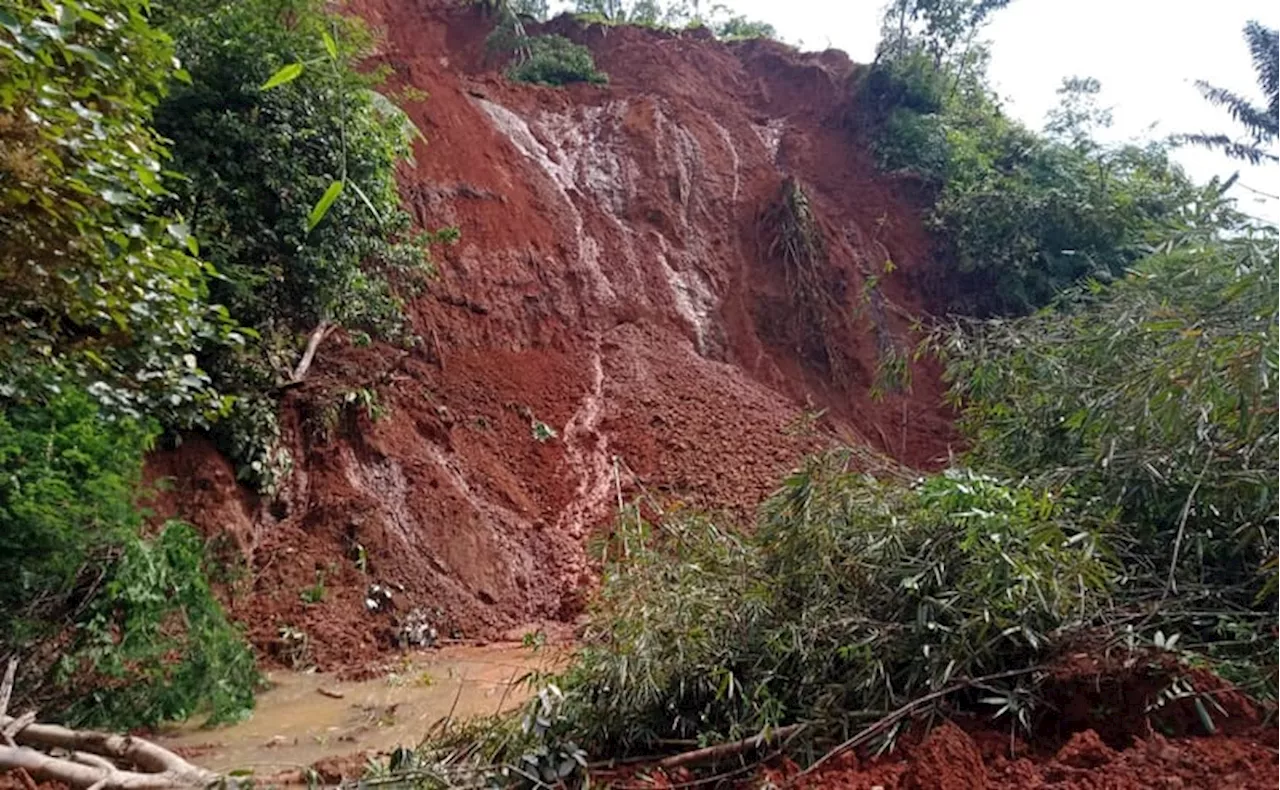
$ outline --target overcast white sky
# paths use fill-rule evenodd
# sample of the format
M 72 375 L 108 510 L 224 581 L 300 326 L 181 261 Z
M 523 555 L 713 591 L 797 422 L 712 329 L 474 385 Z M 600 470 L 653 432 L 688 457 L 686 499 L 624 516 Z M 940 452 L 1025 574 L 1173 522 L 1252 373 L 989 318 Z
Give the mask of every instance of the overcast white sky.
M 1101 104 L 1113 107 L 1114 123 L 1107 136 L 1114 140 L 1201 131 L 1237 133 L 1228 114 L 1202 100 L 1192 83 L 1199 78 L 1262 101 L 1241 31 L 1246 21 L 1255 18 L 1273 29 L 1280 21 L 1280 8 L 1274 0 L 1016 0 L 994 15 L 983 36 L 993 43 L 990 75 L 1009 112 L 1037 130 L 1042 126 L 1045 112 L 1057 103 L 1056 91 L 1064 76 L 1096 76 L 1102 83 Z M 871 62 L 878 38 L 884 0 L 720 0 L 741 14 L 772 23 L 784 40 L 807 49 L 839 48 L 857 62 Z M 1274 195 L 1280 194 L 1280 166 L 1251 168 L 1214 152 L 1184 148 L 1176 157 L 1198 181 L 1241 170 L 1241 183 Z M 1241 209 L 1274 222 L 1280 221 L 1280 201 L 1266 200 L 1238 187 L 1234 192 Z

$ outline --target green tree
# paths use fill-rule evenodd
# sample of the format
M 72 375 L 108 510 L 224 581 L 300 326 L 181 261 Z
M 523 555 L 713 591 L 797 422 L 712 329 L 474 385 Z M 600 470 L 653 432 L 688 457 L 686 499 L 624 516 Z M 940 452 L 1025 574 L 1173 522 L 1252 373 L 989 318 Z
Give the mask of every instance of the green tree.
M 1200 80 L 1196 84 L 1203 96 L 1214 105 L 1225 108 L 1246 133 L 1246 141 L 1235 140 L 1225 134 L 1195 134 L 1180 136 L 1179 140 L 1204 147 L 1223 151 L 1227 156 L 1257 164 L 1266 161 L 1273 162 L 1280 161 L 1280 157 L 1268 150 L 1277 140 L 1280 109 L 1280 36 L 1275 29 L 1268 28 L 1255 21 L 1251 21 L 1244 27 L 1244 36 L 1252 57 L 1257 83 L 1267 104 L 1258 105 L 1248 98 Z
M 276 388 L 294 378 L 307 338 L 320 339 L 336 326 L 407 344 L 414 339 L 404 313 L 403 294 L 414 292 L 431 272 L 426 234 L 415 233 L 399 199 L 394 169 L 409 156 L 417 130 L 390 100 L 374 90 L 385 73 L 363 73 L 355 67 L 370 51 L 374 39 L 359 20 L 329 12 L 319 0 L 250 0 L 204 4 L 176 0 L 165 6 L 164 26 L 173 36 L 191 78 L 176 85 L 155 113 L 157 130 L 172 141 L 173 165 L 185 178 L 173 188 L 172 204 L 185 215 L 205 257 L 222 275 L 210 285 L 212 296 L 256 334 L 256 342 L 246 347 L 209 346 L 204 356 L 219 385 L 238 396 L 229 419 L 217 427 L 221 445 L 237 463 L 243 477 L 270 494 L 288 473 L 291 461 L 280 442 L 275 399 Z
M 1234 592 L 1247 603 L 1259 585 L 1258 568 L 1275 550 L 1279 445 L 1276 417 L 1277 325 L 1276 233 L 1247 224 L 1220 197 L 1221 185 L 1211 186 L 1149 238 L 1149 254 L 1134 265 L 1130 274 L 1108 286 L 1095 282 L 1068 295 L 1057 307 L 1018 320 L 983 323 L 946 334 L 947 376 L 964 425 L 974 437 L 973 463 L 996 472 L 1074 488 L 1103 507 L 1119 507 L 1134 556 L 1157 568 L 1155 587 L 1185 581 L 1243 587 Z
M 199 345 L 229 337 L 225 311 L 209 305 L 206 285 L 214 270 L 195 256 L 197 247 L 181 215 L 157 209 L 174 179 L 166 171 L 168 153 L 150 124 L 155 103 L 184 72 L 175 71 L 171 39 L 148 23 L 145 0 L 72 0 L 61 4 L 21 3 L 0 9 L 0 147 L 0 398 L 29 395 L 56 381 L 92 383 L 98 399 L 128 414 L 168 415 L 176 424 L 206 424 L 225 407 L 192 355 Z
M 1101 91 L 1101 84 L 1095 77 L 1077 77 L 1064 78 L 1058 92 L 1059 106 L 1049 112 L 1044 132 L 1053 137 L 1064 140 L 1079 148 L 1097 148 L 1092 136 L 1099 130 L 1109 128 L 1112 122 L 1111 109 L 1098 107 L 1097 99 Z
M 860 86 L 860 101 L 869 125 L 872 146 L 882 167 L 914 174 L 934 196 L 927 218 L 946 269 L 944 298 L 950 310 L 963 313 L 1026 313 L 1050 302 L 1058 292 L 1089 276 L 1106 280 L 1121 275 L 1142 253 L 1143 236 L 1193 196 L 1190 182 L 1170 161 L 1163 145 L 1102 147 L 1091 134 L 1109 123 L 1109 112 L 1096 104 L 1101 85 L 1089 77 L 1063 80 L 1060 106 L 1051 113 L 1043 136 L 1006 117 L 985 78 L 986 47 L 973 37 L 999 3 L 895 4 L 899 24 L 918 20 L 903 34 L 891 26 L 886 32 L 879 59 Z
M 1012 0 L 893 0 L 885 10 L 882 23 L 882 36 L 875 61 L 900 59 L 914 52 L 923 52 L 932 60 L 934 68 L 940 68 L 947 64 L 962 61 L 964 52 L 973 46 L 977 35 L 989 20 L 991 14 L 1007 6 Z

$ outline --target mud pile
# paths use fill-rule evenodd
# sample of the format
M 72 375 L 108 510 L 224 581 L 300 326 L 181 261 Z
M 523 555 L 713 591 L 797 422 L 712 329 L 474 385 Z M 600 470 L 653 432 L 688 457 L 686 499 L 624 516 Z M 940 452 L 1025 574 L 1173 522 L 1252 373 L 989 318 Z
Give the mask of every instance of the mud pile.
M 283 409 L 296 464 L 292 481 L 276 502 L 262 501 L 236 486 L 231 468 L 207 443 L 197 440 L 153 458 L 150 473 L 176 481 L 164 504 L 212 535 L 227 533 L 251 560 L 229 606 L 262 651 L 283 661 L 305 635 L 309 657 L 324 668 L 358 660 L 402 637 L 411 612 L 439 635 L 490 638 L 531 623 L 572 620 L 592 579 L 585 538 L 610 518 L 618 500 L 640 493 L 748 514 L 804 453 L 833 440 L 863 443 L 918 469 L 944 461 L 954 437 L 935 368 L 915 365 L 911 393 L 870 398 L 878 355 L 910 344 L 908 315 L 927 309 L 916 285 L 929 263 L 928 237 L 904 191 L 876 171 L 848 128 L 855 66 L 840 53 L 800 54 L 771 41 L 726 45 L 698 35 L 553 22 L 548 26 L 592 47 L 611 84 L 554 89 L 508 83 L 485 53 L 484 39 L 493 24 L 476 10 L 400 0 L 359 0 L 352 7 L 386 35 L 380 59 L 395 69 L 394 81 L 429 94 L 406 108 L 429 140 L 400 175 L 403 193 L 422 228 L 460 227 L 461 242 L 436 254 L 441 276 L 410 307 L 421 345 L 407 353 L 330 338 L 305 384 L 287 394 Z M 817 276 L 829 298 L 819 309 L 798 299 L 775 252 L 766 219 L 789 176 L 801 185 L 824 232 L 827 255 Z M 820 320 L 826 347 L 814 349 L 805 326 Z M 390 605 L 367 602 L 374 583 L 391 594 Z M 356 395 L 376 391 L 377 409 L 361 409 Z
M 799 787 L 827 790 L 1016 790 L 1043 788 L 1059 790 L 1184 790 L 1222 787 L 1260 790 L 1277 786 L 1276 726 L 1267 724 L 1251 702 L 1222 681 L 1202 671 L 1187 672 L 1170 660 L 1099 659 L 1091 653 L 1063 657 L 1043 691 L 1045 705 L 1029 736 L 1006 719 L 992 719 L 988 716 L 958 716 L 925 734 L 921 729 L 906 736 L 900 748 L 888 756 L 841 755 L 794 784 Z M 1200 693 L 1203 715 L 1192 696 L 1170 699 L 1160 693 L 1176 675 Z

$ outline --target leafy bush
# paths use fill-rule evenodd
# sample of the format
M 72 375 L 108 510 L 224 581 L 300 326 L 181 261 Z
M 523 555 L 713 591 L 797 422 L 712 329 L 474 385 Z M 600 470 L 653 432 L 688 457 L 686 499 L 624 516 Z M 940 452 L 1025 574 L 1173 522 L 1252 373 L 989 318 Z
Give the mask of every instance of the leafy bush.
M 96 381 L 94 394 L 105 403 L 132 415 L 164 416 L 179 425 L 205 425 L 225 406 L 191 355 L 198 345 L 228 337 L 226 314 L 206 301 L 206 281 L 212 270 L 193 256 L 197 247 L 180 215 L 156 208 L 166 193 L 161 180 L 168 154 L 150 124 L 154 106 L 181 71 L 174 71 L 172 42 L 148 24 L 145 0 L 80 0 L 60 4 L 8 3 L 0 13 L 0 170 L 0 397 L 35 396 L 52 381 Z
M 1251 229 L 1215 196 L 1215 186 L 1153 240 L 1153 252 L 1110 287 L 1095 283 L 1069 296 L 1055 309 L 1020 319 L 958 326 L 941 336 L 954 398 L 963 411 L 963 424 L 975 438 L 973 462 L 1003 474 L 1026 475 L 1054 485 L 1068 484 L 1107 507 L 1120 507 L 1135 574 L 1145 565 L 1157 589 L 1165 583 L 1163 572 L 1177 556 L 1176 582 L 1216 585 L 1218 597 L 1238 583 L 1257 590 L 1259 565 L 1275 552 L 1279 445 L 1276 415 L 1277 325 L 1276 236 L 1273 229 Z
M 965 85 L 943 72 L 932 72 L 917 58 L 904 65 L 887 64 L 865 82 L 868 104 L 879 113 L 873 146 L 884 169 L 913 171 L 933 187 L 936 200 L 926 220 L 942 244 L 949 270 L 945 275 L 951 309 L 966 313 L 1024 313 L 1049 303 L 1058 292 L 1088 277 L 1112 279 L 1141 256 L 1143 236 L 1191 198 L 1191 185 L 1158 145 L 1103 148 L 1091 143 L 1085 123 L 1103 114 L 1080 106 L 1082 93 L 1097 81 L 1068 80 L 1063 110 L 1054 116 L 1055 138 L 1038 135 L 1002 115 L 981 81 Z
M 240 398 L 216 433 L 220 446 L 236 461 L 241 477 L 271 495 L 291 468 L 274 415 L 276 388 L 289 379 L 301 353 L 302 334 L 322 325 L 344 326 L 404 344 L 413 342 L 400 295 L 413 292 L 431 271 L 426 245 L 435 235 L 411 233 L 411 219 L 400 204 L 395 178 L 396 163 L 409 158 L 416 129 L 401 110 L 374 89 L 384 73 L 364 73 L 355 68 L 372 50 L 372 37 L 360 21 L 327 11 L 319 0 L 251 0 L 210 4 L 169 3 L 163 20 L 191 77 L 175 87 L 156 112 L 156 128 L 172 141 L 173 165 L 185 178 L 173 187 L 173 203 L 191 217 L 192 233 L 200 239 L 202 253 L 222 274 L 211 286 L 212 297 L 226 304 L 237 320 L 254 330 L 255 342 L 246 348 L 206 347 L 207 364 L 219 385 Z
M 508 70 L 508 77 L 517 81 L 557 86 L 578 82 L 597 84 L 608 83 L 607 75 L 597 70 L 590 50 L 559 35 L 542 35 L 524 38 L 517 47 L 524 53 Z
M 629 520 L 612 543 L 623 546 L 606 564 L 600 597 L 580 660 L 561 681 L 569 700 L 567 728 L 600 753 L 637 749 L 664 738 L 732 739 L 798 720 L 848 722 L 863 712 L 884 712 L 955 679 L 1024 666 L 1041 654 L 1059 629 L 1087 621 L 1104 604 L 1115 573 L 1093 522 L 1075 519 L 1064 502 L 1047 493 L 959 470 L 903 487 L 847 471 L 843 454 L 814 458 L 766 503 L 758 530 L 748 537 L 732 533 L 704 516 L 685 516 L 657 526 Z
M 1006 117 L 986 80 L 987 49 L 974 38 L 988 16 L 1005 2 L 898 0 L 890 6 L 877 62 L 858 84 L 859 109 L 879 163 L 885 169 L 915 173 L 933 193 L 933 205 L 925 219 L 937 239 L 945 271 L 939 275 L 938 291 L 950 310 L 970 314 L 1024 314 L 1051 302 L 1057 293 L 1089 277 L 1105 280 L 1122 275 L 1127 267 L 1142 256 L 1143 237 L 1193 198 L 1191 182 L 1168 159 L 1164 145 L 1104 147 L 1092 142 L 1093 130 L 1110 123 L 1110 112 L 1097 106 L 1099 82 L 1086 78 L 1067 78 L 1060 89 L 1061 107 L 1051 112 L 1043 135 Z
M 0 643 L 13 646 L 50 633 L 75 606 L 78 581 L 111 556 L 112 551 L 140 529 L 142 520 L 132 500 L 141 475 L 141 460 L 155 433 L 154 426 L 128 418 L 108 419 L 86 393 L 70 390 L 41 403 L 10 405 L 0 415 L 0 568 Z
M 718 39 L 730 41 L 763 38 L 777 39 L 777 30 L 771 25 L 762 21 L 749 19 L 743 15 L 731 15 L 721 21 L 715 22 L 712 27 L 714 33 Z
M 88 726 L 153 726 L 163 721 L 183 719 L 207 711 L 209 724 L 235 720 L 252 710 L 254 692 L 260 681 L 252 654 L 239 630 L 230 625 L 206 581 L 204 542 L 192 527 L 172 522 L 154 540 L 128 539 L 101 596 L 97 597 L 77 631 L 71 650 L 60 660 L 59 682 L 74 688 L 75 700 L 62 714 L 69 721 Z
M 371 92 L 379 76 L 361 74 L 353 66 L 370 51 L 371 37 L 358 21 L 328 13 L 315 0 L 247 0 L 177 15 L 166 22 L 191 77 L 189 84 L 178 84 L 156 112 L 157 130 L 171 140 L 175 166 L 185 177 L 174 198 L 189 214 L 204 255 L 224 275 L 213 291 L 241 321 L 262 331 L 308 330 L 325 319 L 350 326 L 367 325 L 388 333 L 402 329 L 402 315 L 383 273 L 424 271 L 427 264 L 422 246 L 407 237 L 411 220 L 400 205 L 394 178 L 395 164 L 409 155 L 413 131 L 403 115 Z M 319 224 L 308 221 L 320 198 L 339 179 L 347 185 Z M 320 61 L 269 91 L 261 87 L 283 66 Z
M 10 404 L 0 415 L 0 636 L 0 644 L 23 658 L 25 692 L 73 720 L 127 727 L 179 718 L 207 708 L 216 719 L 230 717 L 250 706 L 257 676 L 246 643 L 228 624 L 206 581 L 201 539 L 187 526 L 171 525 L 153 540 L 143 539 L 143 517 L 136 505 L 144 452 L 150 448 L 157 429 L 154 423 L 110 416 L 85 392 L 66 388 L 44 400 Z M 59 672 L 50 674 L 53 655 L 60 655 Z

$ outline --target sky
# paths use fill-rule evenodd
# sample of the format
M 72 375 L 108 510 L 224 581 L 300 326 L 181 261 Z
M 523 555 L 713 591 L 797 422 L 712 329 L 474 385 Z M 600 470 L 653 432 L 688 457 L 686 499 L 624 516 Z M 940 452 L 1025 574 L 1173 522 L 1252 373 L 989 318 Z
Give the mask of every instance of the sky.
M 1228 113 L 1205 102 L 1193 84 L 1199 78 L 1262 102 L 1241 29 L 1252 18 L 1272 28 L 1280 26 L 1280 5 L 1271 0 L 1014 0 L 1008 7 L 994 14 L 982 37 L 991 42 L 990 77 L 1008 112 L 1033 128 L 1042 128 L 1046 111 L 1057 104 L 1056 91 L 1065 76 L 1096 77 L 1101 83 L 1100 105 L 1113 108 L 1113 127 L 1097 135 L 1105 141 L 1154 138 L 1185 132 L 1224 132 L 1234 137 L 1239 135 Z M 810 51 L 832 47 L 845 50 L 854 61 L 866 63 L 873 59 L 885 0 L 719 0 L 738 13 L 773 24 L 782 39 Z M 1198 182 L 1240 171 L 1239 186 L 1232 190 L 1241 210 L 1274 223 L 1280 222 L 1280 200 L 1262 198 L 1245 187 L 1280 196 L 1280 165 L 1253 167 L 1212 151 L 1184 148 L 1174 156 Z

